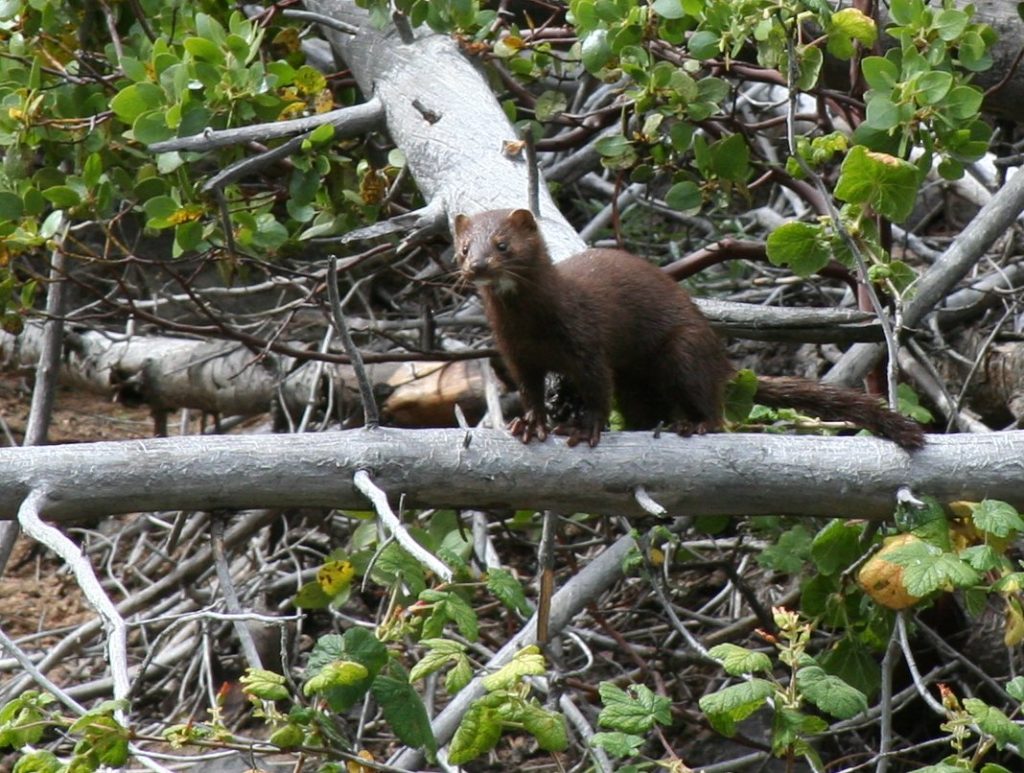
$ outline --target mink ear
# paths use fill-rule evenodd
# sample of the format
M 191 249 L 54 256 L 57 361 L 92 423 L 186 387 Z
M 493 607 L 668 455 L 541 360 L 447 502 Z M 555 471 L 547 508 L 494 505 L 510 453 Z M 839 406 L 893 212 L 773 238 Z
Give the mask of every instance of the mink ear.
M 507 219 L 509 224 L 515 228 L 520 229 L 533 231 L 537 231 L 537 224 L 533 215 L 529 210 L 523 209 L 516 209 L 511 212 Z
M 470 218 L 464 214 L 460 213 L 455 216 L 454 222 L 456 238 L 459 238 L 466 231 L 469 226 Z

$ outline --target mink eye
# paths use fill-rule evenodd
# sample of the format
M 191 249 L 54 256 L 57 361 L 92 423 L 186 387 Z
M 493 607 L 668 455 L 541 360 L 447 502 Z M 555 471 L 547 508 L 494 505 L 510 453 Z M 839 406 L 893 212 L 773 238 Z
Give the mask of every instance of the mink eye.
M 503 253 L 508 250 L 508 243 L 505 241 L 499 241 L 495 243 L 495 247 L 498 252 Z

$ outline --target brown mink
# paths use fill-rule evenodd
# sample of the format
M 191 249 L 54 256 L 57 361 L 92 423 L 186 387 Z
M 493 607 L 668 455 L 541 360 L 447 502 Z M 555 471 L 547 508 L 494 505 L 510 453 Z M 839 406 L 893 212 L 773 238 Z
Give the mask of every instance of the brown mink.
M 563 375 L 582 406 L 572 427 L 557 427 L 556 432 L 568 434 L 570 446 L 585 441 L 596 447 L 609 416 L 613 394 L 628 429 L 650 429 L 668 421 L 682 434 L 703 433 L 721 428 L 724 387 L 735 373 L 721 341 L 685 290 L 655 266 L 627 251 L 590 248 L 553 265 L 534 216 L 527 210 L 494 210 L 454 219 L 456 252 L 462 276 L 477 286 L 498 348 L 520 392 L 525 415 L 510 422 L 509 429 L 524 442 L 546 438 L 549 431 L 544 401 L 545 376 L 550 373 Z M 772 407 L 789 407 L 829 420 L 847 421 L 890 439 L 907 450 L 922 447 L 925 437 L 919 424 L 884 407 L 876 398 L 854 390 L 834 387 L 796 377 L 759 377 L 756 402 Z

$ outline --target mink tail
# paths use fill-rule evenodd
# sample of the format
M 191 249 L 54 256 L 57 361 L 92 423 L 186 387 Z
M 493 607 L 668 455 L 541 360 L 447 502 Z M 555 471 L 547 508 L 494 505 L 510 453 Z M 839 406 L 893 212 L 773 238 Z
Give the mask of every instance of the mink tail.
M 797 377 L 775 377 L 759 376 L 755 401 L 773 408 L 791 408 L 814 415 L 826 420 L 838 420 L 847 421 L 891 440 L 907 450 L 917 450 L 925 444 L 925 434 L 922 427 L 914 420 L 889 410 L 877 398 L 852 389 L 836 387 Z

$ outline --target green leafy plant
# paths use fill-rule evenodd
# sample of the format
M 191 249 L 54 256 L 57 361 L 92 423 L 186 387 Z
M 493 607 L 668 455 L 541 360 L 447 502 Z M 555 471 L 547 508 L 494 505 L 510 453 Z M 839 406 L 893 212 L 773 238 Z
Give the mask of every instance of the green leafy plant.
M 921 773 L 960 773 L 964 771 L 979 771 L 983 773 L 1010 773 L 1009 769 L 993 762 L 984 762 L 984 758 L 993 746 L 1001 750 L 1008 744 L 1021 745 L 1024 741 L 1024 730 L 1016 724 L 1002 711 L 977 698 L 967 698 L 961 701 L 947 685 L 940 685 L 943 706 L 947 713 L 947 719 L 940 728 L 949 734 L 949 742 L 954 752 L 938 764 L 920 768 Z M 1006 685 L 1006 690 L 1019 704 L 1024 698 L 1024 678 L 1016 677 Z M 977 748 L 971 750 L 971 740 L 977 737 Z
M 79 717 L 66 717 L 55 708 L 56 701 L 52 696 L 34 691 L 27 691 L 0 708 L 0 749 L 8 748 L 25 751 L 15 764 L 14 770 L 26 773 L 31 771 L 87 773 L 105 768 L 122 768 L 129 760 L 130 732 L 115 715 L 127 708 L 121 701 L 104 701 Z M 77 739 L 71 756 L 64 760 L 49 751 L 29 748 L 40 742 L 47 730 L 57 729 Z
M 820 769 L 822 763 L 809 738 L 826 730 L 829 724 L 822 718 L 803 709 L 807 702 L 823 713 L 839 719 L 848 719 L 866 710 L 868 705 L 864 693 L 824 669 L 819 661 L 807 652 L 813 627 L 800 619 L 799 614 L 777 607 L 772 613 L 779 634 L 766 636 L 776 649 L 778 659 L 788 670 L 784 678 L 774 677 L 772 660 L 768 655 L 732 644 L 723 644 L 710 649 L 709 655 L 718 660 L 729 675 L 744 680 L 703 696 L 698 703 L 714 728 L 727 737 L 734 735 L 739 723 L 761 709 L 770 706 L 773 713 L 771 748 L 777 756 L 804 756 Z
M 509 729 L 523 730 L 533 737 L 540 748 L 549 751 L 562 751 L 568 744 L 565 721 L 561 714 L 546 709 L 530 696 L 532 691 L 527 678 L 546 674 L 546 663 L 538 648 L 531 646 L 520 650 L 504 667 L 483 678 L 483 685 L 488 694 L 473 702 L 464 715 L 451 741 L 448 758 L 452 764 L 461 765 L 482 755 L 496 746 L 503 732 Z
M 610 730 L 595 733 L 590 740 L 591 745 L 601 748 L 614 758 L 624 762 L 616 770 L 627 771 L 637 771 L 657 767 L 655 761 L 624 763 L 630 759 L 637 758 L 652 731 L 660 733 L 659 727 L 671 725 L 672 720 L 670 702 L 667 698 L 656 694 L 644 685 L 629 685 L 625 690 L 609 682 L 601 682 L 598 687 L 603 706 L 598 718 L 598 725 Z

